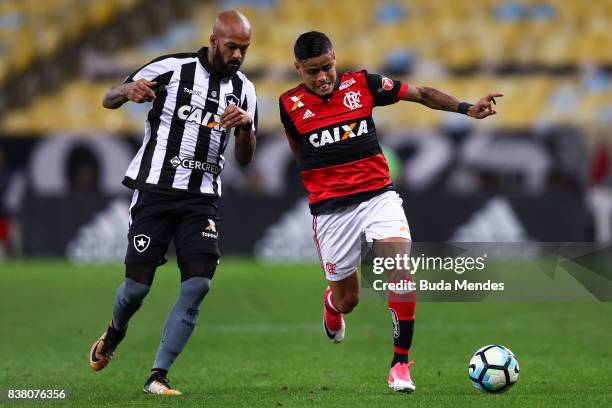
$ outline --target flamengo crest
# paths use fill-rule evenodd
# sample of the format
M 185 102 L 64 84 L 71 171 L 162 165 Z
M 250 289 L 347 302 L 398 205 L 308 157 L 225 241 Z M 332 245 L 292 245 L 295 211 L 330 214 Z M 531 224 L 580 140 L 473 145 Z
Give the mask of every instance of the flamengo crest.
M 351 109 L 352 110 L 363 107 L 360 101 L 361 96 L 360 91 L 355 92 L 351 91 L 345 94 L 343 102 L 345 106 Z

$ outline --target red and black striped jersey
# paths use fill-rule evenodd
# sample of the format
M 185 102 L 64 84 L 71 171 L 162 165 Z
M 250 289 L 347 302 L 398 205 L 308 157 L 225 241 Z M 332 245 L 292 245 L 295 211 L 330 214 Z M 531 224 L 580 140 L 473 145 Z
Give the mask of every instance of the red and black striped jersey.
M 356 72 L 346 72 L 339 75 L 332 95 L 324 98 L 317 95 L 302 84 L 282 94 L 279 99 L 281 121 L 288 136 L 300 144 L 301 160 L 301 178 L 308 193 L 311 212 L 316 214 L 364 201 L 382 192 L 393 188 L 388 165 L 378 141 L 372 113 L 374 107 L 392 104 L 405 96 L 409 85 L 363 70 Z

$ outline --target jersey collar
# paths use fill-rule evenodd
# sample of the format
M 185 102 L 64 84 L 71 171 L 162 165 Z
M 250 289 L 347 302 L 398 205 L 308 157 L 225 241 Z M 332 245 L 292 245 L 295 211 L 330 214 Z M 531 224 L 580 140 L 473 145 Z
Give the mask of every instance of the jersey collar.
M 338 75 L 337 76 L 332 93 L 328 97 L 323 97 L 319 95 L 304 84 L 304 89 L 309 93 L 321 99 L 322 101 L 327 102 L 334 96 L 339 87 L 341 81 L 340 78 L 342 74 Z

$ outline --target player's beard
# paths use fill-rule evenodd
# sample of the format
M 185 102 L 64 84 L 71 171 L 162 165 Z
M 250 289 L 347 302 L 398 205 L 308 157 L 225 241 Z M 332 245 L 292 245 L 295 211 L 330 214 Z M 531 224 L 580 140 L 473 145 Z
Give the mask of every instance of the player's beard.
M 221 75 L 225 77 L 232 76 L 239 70 L 241 63 L 239 60 L 233 59 L 229 62 L 235 62 L 235 64 L 230 64 L 225 62 L 221 53 L 217 51 L 213 58 L 213 66 L 217 72 Z

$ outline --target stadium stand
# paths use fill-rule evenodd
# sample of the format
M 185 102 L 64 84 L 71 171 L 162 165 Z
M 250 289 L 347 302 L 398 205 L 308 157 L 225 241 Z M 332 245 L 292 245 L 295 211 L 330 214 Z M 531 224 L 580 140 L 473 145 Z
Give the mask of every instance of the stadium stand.
M 106 89 L 142 63 L 162 54 L 196 49 L 207 43 L 212 20 L 220 9 L 234 7 L 243 11 L 252 21 L 255 35 L 243 69 L 257 82 L 263 130 L 278 130 L 277 95 L 294 83 L 292 47 L 296 36 L 303 31 L 315 29 L 327 32 L 333 40 L 341 69 L 363 68 L 384 73 L 409 82 L 435 86 L 471 101 L 491 89 L 504 90 L 503 113 L 496 120 L 497 125 L 505 127 L 527 127 L 549 123 L 588 126 L 606 125 L 612 122 L 612 85 L 610 78 L 612 63 L 612 1 L 583 2 L 578 0 L 449 2 L 441 0 L 418 0 L 398 2 L 340 1 L 261 1 L 189 2 L 189 18 L 168 22 L 162 32 L 144 36 L 137 44 L 100 52 L 83 43 L 80 61 L 80 75 L 71 77 L 58 91 L 34 98 L 23 108 L 5 111 L 0 120 L 0 132 L 6 134 L 93 129 L 115 132 L 140 133 L 145 109 L 136 105 L 117 112 L 100 109 L 100 100 Z M 2 2 L 0 80 L 10 72 L 26 71 L 35 54 L 53 53 L 64 42 L 78 38 L 94 27 L 113 23 L 113 16 L 138 7 L 140 0 L 103 0 L 84 2 L 77 0 L 55 0 L 47 2 L 15 1 Z M 397 106 L 379 113 L 385 126 L 438 126 L 449 120 L 449 115 L 414 106 L 409 109 Z M 30 38 L 36 41 L 15 41 L 15 38 Z

